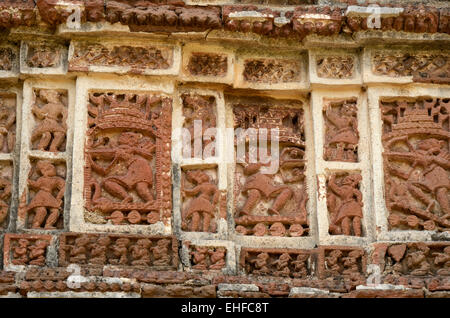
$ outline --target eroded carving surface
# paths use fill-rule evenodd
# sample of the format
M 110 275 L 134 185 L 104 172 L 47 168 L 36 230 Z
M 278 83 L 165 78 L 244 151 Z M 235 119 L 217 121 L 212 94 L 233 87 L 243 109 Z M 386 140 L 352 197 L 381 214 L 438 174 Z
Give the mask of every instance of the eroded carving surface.
M 190 246 L 190 259 L 193 269 L 202 270 L 220 270 L 225 267 L 226 263 L 226 257 L 227 251 L 225 247 L 201 246 Z
M 46 262 L 47 247 L 50 245 L 51 236 L 43 235 L 20 235 L 10 234 L 5 239 L 5 249 L 10 253 L 7 257 L 10 264 L 15 265 L 27 265 L 44 266 Z
M 187 67 L 190 73 L 190 74 L 198 76 L 211 76 L 222 77 L 227 74 L 228 64 L 228 59 L 227 55 L 210 53 L 193 52 L 190 56 L 189 61 Z
M 449 142 L 450 136 L 449 125 L 450 99 L 425 98 L 409 99 L 384 100 L 380 102 L 383 124 L 384 167 L 386 204 L 389 211 L 389 224 L 391 229 L 444 230 L 450 228 L 450 165 Z
M 301 62 L 293 60 L 258 59 L 245 60 L 243 75 L 245 80 L 249 82 L 260 83 L 280 83 L 299 82 L 301 78 Z
M 2 47 L 4 48 L 0 48 L 0 70 L 3 71 L 11 71 L 13 66 L 13 64 L 16 58 L 16 55 L 12 49 L 7 47 Z
M 353 76 L 354 68 L 354 58 L 350 56 L 330 56 L 322 57 L 320 56 L 316 58 L 317 75 L 322 78 L 341 79 L 350 78 Z

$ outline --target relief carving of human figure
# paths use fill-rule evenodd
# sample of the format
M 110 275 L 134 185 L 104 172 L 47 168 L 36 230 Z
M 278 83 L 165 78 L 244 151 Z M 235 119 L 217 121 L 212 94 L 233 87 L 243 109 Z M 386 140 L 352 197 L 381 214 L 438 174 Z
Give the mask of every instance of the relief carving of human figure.
M 358 189 L 358 185 L 362 178 L 360 175 L 347 175 L 342 181 L 341 185 L 336 184 L 336 175 L 333 174 L 330 178 L 328 185 L 329 188 L 332 192 L 328 194 L 327 199 L 328 208 L 331 213 L 331 220 L 330 229 L 333 234 L 337 234 L 352 235 L 352 229 L 355 236 L 361 236 L 361 220 L 363 216 L 362 211 L 362 194 Z M 337 203 L 336 196 L 340 199 L 340 203 Z
M 32 224 L 33 229 L 41 228 L 49 209 L 50 214 L 45 223 L 44 229 L 55 229 L 54 225 L 57 221 L 59 217 L 60 211 L 63 205 L 62 199 L 65 191 L 65 180 L 57 174 L 55 166 L 52 163 L 42 160 L 37 162 L 36 166 L 41 175 L 37 180 L 28 179 L 28 186 L 38 191 L 26 208 L 26 211 L 30 212 L 34 210 L 35 214 Z M 55 197 L 54 195 L 54 191 L 58 191 Z
M 328 142 L 327 147 L 336 147 L 336 151 L 335 155 L 327 155 L 330 160 L 345 161 L 356 161 L 357 159 L 354 154 L 350 154 L 347 150 L 349 149 L 353 152 L 357 148 L 359 140 L 357 124 L 357 110 L 354 104 L 345 102 L 340 111 L 336 111 L 329 105 L 325 111 L 325 115 L 327 119 L 335 128 L 337 130 L 332 138 Z
M 15 132 L 10 130 L 14 125 L 16 121 L 16 115 L 14 110 L 4 105 L 4 101 L 0 99 L 0 150 L 3 150 L 5 145 L 5 140 L 6 138 L 7 152 L 13 151 L 15 142 Z
M 130 191 L 135 190 L 140 198 L 146 202 L 154 201 L 153 195 L 151 191 L 153 183 L 153 173 L 148 161 L 152 158 L 152 153 L 155 148 L 155 144 L 149 147 L 143 147 L 139 146 L 143 138 L 141 134 L 132 132 L 122 132 L 118 139 L 118 146 L 113 149 L 100 149 L 97 155 L 100 155 L 107 159 L 112 159 L 111 163 L 105 168 L 97 164 L 92 158 L 92 156 L 88 156 L 89 163 L 91 168 L 98 173 L 106 177 L 102 182 L 102 187 L 110 194 L 114 197 L 121 199 L 123 204 L 133 202 L 134 198 L 130 195 Z M 118 162 L 123 162 L 128 171 L 123 175 L 117 175 L 107 176 Z M 100 196 L 98 190 L 94 193 L 93 202 Z M 97 152 L 94 148 L 93 153 Z
M 410 180 L 408 183 L 408 188 L 412 195 L 427 205 L 427 211 L 431 210 L 435 203 L 435 201 L 426 196 L 424 191 L 434 194 L 437 202 L 439 203 L 444 218 L 450 219 L 450 204 L 449 200 L 450 184 L 450 179 L 447 172 L 450 168 L 450 153 L 444 148 L 445 142 L 432 138 L 420 141 L 417 145 L 416 151 L 414 149 L 415 159 L 412 171 L 416 165 L 420 165 L 424 168 L 418 180 Z
M 248 176 L 242 192 L 247 193 L 247 199 L 243 207 L 240 212 L 240 214 L 247 215 L 251 215 L 252 210 L 262 198 L 268 199 L 271 198 L 275 198 L 271 208 L 267 209 L 269 214 L 280 215 L 280 211 L 291 197 L 293 193 L 289 186 L 285 185 L 274 185 L 272 178 L 268 175 L 260 172 L 260 168 L 265 164 L 261 163 L 250 163 L 245 165 L 244 170 L 244 174 Z
M 193 196 L 199 194 L 190 203 L 188 207 L 184 212 L 183 220 L 185 221 L 191 217 L 190 231 L 198 231 L 209 232 L 211 220 L 214 218 L 215 207 L 219 200 L 220 193 L 216 185 L 211 182 L 209 176 L 204 172 L 197 170 L 195 171 L 191 170 L 187 172 L 186 176 L 188 180 L 197 185 L 190 189 L 183 189 L 182 193 L 183 197 L 188 196 Z M 203 226 L 201 226 L 200 222 L 201 214 L 203 217 Z
M 32 112 L 37 118 L 41 120 L 34 129 L 32 133 L 31 140 L 32 142 L 38 139 L 40 140 L 36 149 L 44 151 L 48 150 L 52 152 L 57 152 L 64 141 L 66 136 L 67 126 L 66 121 L 68 114 L 67 108 L 65 106 L 60 100 L 60 93 L 54 90 L 41 90 L 38 95 L 46 104 L 41 107 L 35 104 L 32 107 Z

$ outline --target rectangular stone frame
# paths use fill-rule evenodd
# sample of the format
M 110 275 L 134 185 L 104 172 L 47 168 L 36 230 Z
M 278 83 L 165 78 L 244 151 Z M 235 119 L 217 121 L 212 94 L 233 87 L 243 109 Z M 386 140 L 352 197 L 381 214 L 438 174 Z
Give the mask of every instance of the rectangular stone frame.
M 319 241 L 321 245 L 363 245 L 372 241 L 374 236 L 374 232 L 371 182 L 370 165 L 370 158 L 368 140 L 369 135 L 367 122 L 368 114 L 365 94 L 358 88 L 343 88 L 338 91 L 332 87 L 312 90 L 311 101 L 313 114 L 315 159 L 315 171 L 317 178 L 317 192 L 314 193 L 314 197 L 317 201 L 317 216 Z M 336 172 L 356 172 L 361 174 L 360 190 L 363 197 L 363 219 L 362 221 L 363 233 L 362 237 L 329 234 L 329 219 L 326 200 L 327 195 L 326 184 L 327 177 L 331 174 Z M 335 99 L 350 98 L 357 97 L 358 116 L 357 114 L 359 135 L 358 156 L 358 162 L 324 161 L 324 155 L 325 125 L 322 111 L 324 99 Z
M 66 185 L 63 215 L 59 216 L 64 218 L 64 227 L 60 230 L 51 230 L 54 231 L 68 230 L 70 205 L 70 189 L 72 181 L 72 173 L 71 168 L 72 164 L 73 134 L 74 130 L 75 94 L 75 83 L 71 80 L 61 80 L 57 79 L 51 80 L 28 79 L 24 81 L 23 90 L 23 99 L 21 116 L 23 124 L 21 129 L 20 154 L 19 193 L 19 200 L 21 200 L 27 187 L 28 174 L 31 168 L 30 159 L 46 159 L 53 162 L 65 162 L 66 170 Z M 33 102 L 33 93 L 34 89 L 45 89 L 66 90 L 68 95 L 68 110 L 66 140 L 66 147 L 64 152 L 53 153 L 49 151 L 32 150 L 30 138 L 34 127 L 34 121 L 31 109 Z M 27 232 L 50 232 L 47 230 L 40 230 L 26 229 L 26 219 L 17 218 L 17 228 Z
M 300 237 L 279 237 L 265 236 L 261 237 L 240 235 L 235 233 L 234 213 L 235 215 L 234 197 L 235 163 L 228 164 L 228 185 L 227 214 L 229 231 L 228 240 L 235 242 L 237 255 L 239 255 L 241 248 L 277 248 L 281 247 L 295 249 L 307 249 L 314 248 L 318 241 L 318 233 L 316 213 L 317 209 L 315 197 L 316 180 L 315 173 L 313 129 L 312 121 L 311 106 L 305 96 L 298 94 L 289 97 L 283 96 L 277 96 L 282 99 L 297 100 L 303 104 L 305 129 L 306 149 L 306 153 L 305 157 L 307 161 L 306 176 L 305 180 L 306 190 L 309 198 L 306 206 L 308 214 L 309 226 L 310 231 L 308 236 Z M 226 122 L 227 128 L 234 128 L 233 109 L 232 104 L 225 102 L 226 112 Z M 235 149 L 234 145 L 229 145 L 225 151 L 228 152 L 235 158 Z M 264 97 L 275 98 L 276 94 Z
M 388 220 L 389 212 L 386 207 L 384 189 L 383 149 L 382 140 L 382 126 L 381 113 L 379 103 L 380 98 L 389 97 L 409 97 L 430 96 L 440 98 L 450 98 L 450 88 L 435 85 L 419 84 L 411 84 L 406 86 L 396 87 L 385 85 L 369 86 L 368 91 L 369 120 L 371 135 L 370 140 L 371 145 L 373 186 L 373 202 L 375 213 L 377 233 L 375 238 L 379 241 L 432 241 L 434 232 L 428 231 L 416 231 L 412 230 L 406 231 L 388 231 Z M 438 234 L 443 238 L 450 239 L 450 234 L 448 231 Z
M 87 124 L 87 105 L 89 92 L 94 91 L 142 92 L 143 93 L 150 92 L 159 93 L 167 97 L 172 97 L 174 86 L 173 82 L 169 80 L 165 81 L 158 79 L 151 79 L 135 76 L 96 75 L 92 76 L 78 76 L 76 85 L 77 97 L 75 120 L 74 147 L 73 156 L 73 173 L 71 211 L 70 219 L 69 230 L 75 232 L 109 232 L 135 234 L 158 235 L 168 235 L 172 234 L 171 210 L 164 209 L 163 218 L 164 223 L 160 221 L 151 225 L 131 225 L 95 224 L 85 222 L 84 215 L 85 210 L 84 189 L 84 159 L 85 135 Z M 171 164 L 166 165 L 165 173 L 170 183 L 171 181 Z
M 181 182 L 182 168 L 198 168 L 196 167 L 211 168 L 216 167 L 217 170 L 218 188 L 223 194 L 227 189 L 227 178 L 226 149 L 220 149 L 217 157 L 205 159 L 195 158 L 183 158 L 182 153 L 182 139 L 174 135 L 172 139 L 172 152 L 173 164 L 172 168 L 173 174 L 172 182 L 173 200 L 173 214 L 174 230 L 180 238 L 189 240 L 226 239 L 228 234 L 228 228 L 226 220 L 221 218 L 218 220 L 217 233 L 197 232 L 186 232 L 181 229 Z M 177 91 L 176 99 L 174 97 L 172 117 L 172 125 L 173 129 L 182 128 L 184 123 L 182 94 L 187 93 L 191 93 L 206 96 L 214 96 L 216 101 L 216 129 L 225 131 L 225 104 L 223 90 L 215 90 L 192 88 L 193 89 L 181 88 Z M 225 146 L 225 142 L 221 144 Z

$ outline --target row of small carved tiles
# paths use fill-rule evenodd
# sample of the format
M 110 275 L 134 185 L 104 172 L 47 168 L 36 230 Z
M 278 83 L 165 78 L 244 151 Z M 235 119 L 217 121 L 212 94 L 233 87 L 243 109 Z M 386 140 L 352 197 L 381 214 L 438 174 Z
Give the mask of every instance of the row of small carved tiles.
M 226 270 L 230 267 L 228 256 L 237 252 L 233 248 L 217 245 L 195 245 L 188 242 L 182 242 L 188 256 L 187 264 L 182 263 L 185 267 L 179 265 L 180 256 L 185 252 L 179 251 L 179 243 L 174 236 L 157 236 L 79 233 L 67 232 L 59 236 L 23 234 L 6 234 L 4 238 L 4 269 L 16 271 L 23 269 L 23 266 L 51 267 L 66 266 L 76 263 L 82 267 L 101 267 L 109 265 L 125 269 L 133 267 L 137 270 L 147 269 L 161 271 L 193 270 L 198 271 L 216 271 L 231 274 L 237 274 Z M 435 243 L 412 242 L 408 243 L 377 243 L 367 250 L 359 247 L 343 246 L 322 246 L 312 249 L 296 249 L 240 248 L 239 272 L 250 275 L 295 278 L 317 277 L 323 279 L 330 277 L 341 277 L 365 284 L 366 278 L 390 275 L 408 275 L 412 277 L 450 276 L 450 243 L 444 242 Z M 58 262 L 51 259 L 59 257 Z
M 242 32 L 252 32 L 266 36 L 295 38 L 300 40 L 310 34 L 326 35 L 349 34 L 372 27 L 367 21 L 367 12 L 371 12 L 367 6 L 362 6 L 364 10 L 343 4 L 335 7 L 326 5 L 300 6 L 286 10 L 274 9 L 252 5 L 205 5 L 199 6 L 186 4 L 182 2 L 165 1 L 154 3 L 147 3 L 144 7 L 139 3 L 129 3 L 122 1 L 85 0 L 74 3 L 63 4 L 50 0 L 29 0 L 20 2 L 9 0 L 0 6 L 2 17 L 0 27 L 7 28 L 22 26 L 37 26 L 39 21 L 53 27 L 66 23 L 70 26 L 75 17 L 80 22 L 101 22 L 118 23 L 128 26 L 131 31 L 156 32 L 177 32 L 184 31 L 199 32 L 211 29 L 223 29 Z M 405 6 L 403 2 L 392 9 L 391 5 L 384 7 L 379 24 L 375 27 L 385 32 L 389 30 L 422 33 L 449 33 L 449 10 L 446 6 L 441 8 L 414 4 Z
M 72 41 L 70 47 L 47 40 L 45 41 L 23 41 L 19 50 L 15 45 L 6 44 L 0 47 L 0 78 L 16 78 L 21 74 L 35 75 L 40 74 L 64 75 L 68 72 L 81 73 L 87 72 L 152 75 L 179 75 L 182 80 L 187 81 L 223 83 L 239 88 L 272 89 L 308 89 L 309 83 L 328 84 L 360 84 L 368 82 L 423 82 L 444 84 L 450 82 L 449 66 L 449 55 L 439 50 L 417 51 L 413 48 L 400 50 L 366 50 L 361 54 L 354 50 L 337 50 L 333 52 L 322 50 L 309 50 L 309 73 L 307 69 L 307 51 L 292 51 L 282 54 L 275 52 L 261 55 L 261 51 L 252 53 L 243 53 L 232 46 L 225 46 L 198 44 L 193 43 L 184 45 L 182 54 L 179 46 L 168 44 L 154 44 L 142 45 L 120 42 L 106 42 L 101 43 Z

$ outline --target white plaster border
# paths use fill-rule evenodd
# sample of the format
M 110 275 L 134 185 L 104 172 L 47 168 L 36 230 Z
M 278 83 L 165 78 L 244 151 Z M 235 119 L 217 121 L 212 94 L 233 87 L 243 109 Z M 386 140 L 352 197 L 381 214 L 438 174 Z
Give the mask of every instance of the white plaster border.
M 70 190 L 72 179 L 72 173 L 71 169 L 72 163 L 72 151 L 73 143 L 75 94 L 75 84 L 73 80 L 59 79 L 50 79 L 46 80 L 36 79 L 28 79 L 24 81 L 23 90 L 23 100 L 21 112 L 22 125 L 21 129 L 20 152 L 19 195 L 19 201 L 27 188 L 28 173 L 31 167 L 30 159 L 46 159 L 52 162 L 64 162 L 66 169 L 66 186 L 64 198 L 64 207 L 62 215 L 64 219 L 64 228 L 60 230 L 49 230 L 29 229 L 25 228 L 27 216 L 23 219 L 19 217 L 17 219 L 17 228 L 26 232 L 39 233 L 47 233 L 67 229 L 70 205 Z M 67 107 L 68 115 L 66 122 L 67 127 L 65 152 L 53 153 L 48 151 L 32 150 L 30 138 L 36 122 L 31 110 L 34 99 L 34 89 L 51 89 L 67 91 L 67 97 L 68 103 Z
M 368 113 L 365 95 L 360 88 L 350 88 L 337 90 L 332 87 L 321 89 L 316 89 L 312 91 L 311 100 L 313 116 L 315 157 L 315 163 L 318 186 L 314 195 L 317 201 L 317 210 L 319 241 L 321 245 L 353 245 L 357 246 L 366 244 L 372 241 L 374 236 L 373 211 L 372 205 L 370 163 L 369 133 L 367 123 L 368 117 Z M 362 221 L 363 233 L 362 237 L 329 234 L 329 215 L 326 202 L 327 193 L 326 190 L 326 181 L 328 176 L 337 172 L 361 173 L 362 179 L 360 186 L 360 190 L 362 194 L 363 210 L 363 219 Z M 359 134 L 358 155 L 358 162 L 324 161 L 325 122 L 323 115 L 324 99 L 329 100 L 335 99 L 339 100 L 346 98 L 356 98 L 358 111 L 357 117 Z

